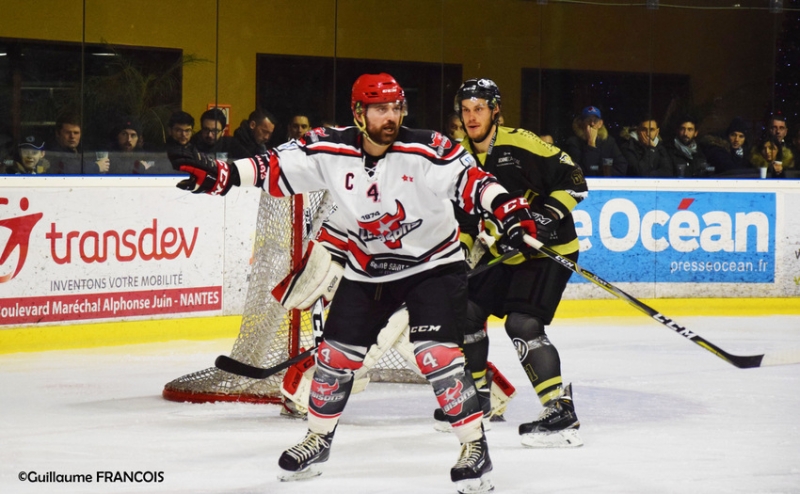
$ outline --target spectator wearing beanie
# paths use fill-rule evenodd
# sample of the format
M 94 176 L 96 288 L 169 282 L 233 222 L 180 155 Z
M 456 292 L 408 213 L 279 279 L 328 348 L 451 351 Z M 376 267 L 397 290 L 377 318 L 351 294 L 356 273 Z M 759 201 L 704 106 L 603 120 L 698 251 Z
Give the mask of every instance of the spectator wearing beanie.
M 751 148 L 748 124 L 740 117 L 735 117 L 730 123 L 723 136 L 719 136 L 711 134 L 702 137 L 699 141 L 701 147 L 708 160 L 709 165 L 715 167 L 714 175 L 752 174 L 752 168 L 748 160 Z

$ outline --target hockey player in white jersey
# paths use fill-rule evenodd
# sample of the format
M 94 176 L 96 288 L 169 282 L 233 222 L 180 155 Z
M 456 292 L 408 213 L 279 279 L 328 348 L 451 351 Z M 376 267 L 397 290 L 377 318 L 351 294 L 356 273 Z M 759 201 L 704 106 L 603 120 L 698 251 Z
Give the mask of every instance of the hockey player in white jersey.
M 317 129 L 266 154 L 228 164 L 189 153 L 169 156 L 175 169 L 191 174 L 177 186 L 193 192 L 223 195 L 234 185 L 261 187 L 275 197 L 327 188 L 342 213 L 342 231 L 347 247 L 343 277 L 332 299 L 320 346 L 310 396 L 307 433 L 304 439 L 284 452 L 279 459 L 281 480 L 294 480 L 320 474 L 319 465 L 328 459 L 334 434 L 351 391 L 353 374 L 362 364 L 366 352 L 390 316 L 405 302 L 409 316 L 410 336 L 418 366 L 432 386 L 437 399 L 462 446 L 460 456 L 450 473 L 459 492 L 486 492 L 493 488 L 489 476 L 492 466 L 481 424 L 482 414 L 472 379 L 464 370 L 464 357 L 459 347 L 467 304 L 466 265 L 459 241 L 459 229 L 450 200 L 469 213 L 488 213 L 504 225 L 509 244 L 522 247 L 524 234 L 535 235 L 535 228 L 526 199 L 513 197 L 490 174 L 475 166 L 475 159 L 457 144 L 437 132 L 401 127 L 407 109 L 403 89 L 389 74 L 364 74 L 353 84 L 351 106 L 356 126 L 342 129 Z M 325 288 L 298 279 L 286 295 L 302 302 Z M 323 276 L 321 286 L 335 281 Z

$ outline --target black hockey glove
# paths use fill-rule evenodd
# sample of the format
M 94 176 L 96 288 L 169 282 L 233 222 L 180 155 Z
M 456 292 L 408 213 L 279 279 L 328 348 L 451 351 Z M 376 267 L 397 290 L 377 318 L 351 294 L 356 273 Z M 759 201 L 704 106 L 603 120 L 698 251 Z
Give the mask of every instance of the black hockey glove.
M 500 245 L 506 245 L 524 252 L 532 250 L 524 241 L 523 237 L 527 234 L 533 237 L 537 235 L 537 225 L 532 216 L 527 200 L 522 197 L 513 198 L 508 194 L 502 194 L 494 199 L 492 206 L 494 215 L 502 225 L 504 234 L 500 241 Z
M 212 195 L 226 195 L 233 185 L 239 185 L 240 181 L 237 168 L 222 160 L 215 160 L 192 149 L 167 154 L 175 171 L 187 172 L 190 176 L 177 184 L 178 188 L 196 193 L 206 193 Z
M 544 244 L 548 245 L 556 242 L 558 237 L 557 232 L 559 225 L 559 220 L 549 214 L 546 210 L 543 212 L 532 210 L 531 213 L 533 219 L 536 224 L 536 238 Z

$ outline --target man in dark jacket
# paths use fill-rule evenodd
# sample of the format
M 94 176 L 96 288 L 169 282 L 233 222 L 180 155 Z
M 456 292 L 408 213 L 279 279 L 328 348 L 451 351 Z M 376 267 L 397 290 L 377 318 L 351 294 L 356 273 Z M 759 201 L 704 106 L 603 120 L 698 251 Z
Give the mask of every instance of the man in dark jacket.
M 580 166 L 583 171 L 584 176 L 612 176 L 619 177 L 626 176 L 627 164 L 613 137 L 609 136 L 607 128 L 603 125 L 603 121 L 600 110 L 596 107 L 592 106 L 583 109 L 580 116 L 576 117 L 573 122 L 573 130 L 575 135 L 568 138 L 563 150 L 568 153 L 574 162 Z
M 84 154 L 81 148 L 82 131 L 80 118 L 76 115 L 66 114 L 57 118 L 53 142 L 47 149 L 48 159 L 51 165 L 49 172 L 55 174 L 93 174 L 108 173 L 110 164 L 107 154 L 103 157 L 97 155 L 93 152 Z
M 242 121 L 239 127 L 234 133 L 234 138 L 247 152 L 249 156 L 254 156 L 266 153 L 268 149 L 267 145 L 275 129 L 275 118 L 268 112 L 257 109 L 250 114 L 247 120 Z
M 659 136 L 660 129 L 656 120 L 650 116 L 645 116 L 640 120 L 635 132 L 630 133 L 628 141 L 622 146 L 621 150 L 628 164 L 627 177 L 669 177 L 674 176 L 672 164 L 667 150 Z
M 710 134 L 703 136 L 700 140 L 700 145 L 711 167 L 714 167 L 714 175 L 732 175 L 741 174 L 748 175 L 752 173 L 752 168 L 748 160 L 750 144 L 748 137 L 749 131 L 747 123 L 741 117 L 735 117 L 728 126 L 723 137 Z
M 714 170 L 713 167 L 709 168 L 708 160 L 696 140 L 697 132 L 697 119 L 688 115 L 681 118 L 677 125 L 675 138 L 672 143 L 666 144 L 675 172 L 675 176 L 681 178 L 685 177 L 687 178 L 706 177 L 712 174 Z
M 241 144 L 232 137 L 223 135 L 224 130 L 227 124 L 227 116 L 218 108 L 213 108 L 201 114 L 201 128 L 200 133 L 194 135 L 191 141 L 192 145 L 201 153 L 212 156 L 214 159 L 233 160 L 250 157 L 247 151 L 243 148 Z
M 168 153 L 177 154 L 185 150 L 191 145 L 190 141 L 193 134 L 193 129 L 195 122 L 194 116 L 184 111 L 176 111 L 171 115 L 167 125 L 167 129 L 166 148 Z

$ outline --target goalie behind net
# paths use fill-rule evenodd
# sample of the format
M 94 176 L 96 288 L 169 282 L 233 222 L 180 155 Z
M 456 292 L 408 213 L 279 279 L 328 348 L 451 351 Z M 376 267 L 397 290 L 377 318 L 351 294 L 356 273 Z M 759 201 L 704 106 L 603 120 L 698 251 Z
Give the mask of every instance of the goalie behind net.
M 289 272 L 302 256 L 308 239 L 314 237 L 323 221 L 330 213 L 333 205 L 324 192 L 315 192 L 305 196 L 305 208 L 302 195 L 285 198 L 274 198 L 263 192 L 260 199 L 253 262 L 240 331 L 229 356 L 235 359 L 259 367 L 272 367 L 299 353 L 300 349 L 313 347 L 312 323 L 308 311 L 286 311 L 269 293 Z M 162 394 L 164 398 L 173 401 L 190 402 L 241 401 L 259 403 L 278 403 L 282 401 L 280 389 L 284 373 L 279 373 L 267 379 L 260 380 L 234 375 L 212 367 L 177 378 L 166 384 Z M 406 365 L 405 361 L 393 348 L 374 366 L 369 375 L 371 381 L 425 383 L 423 379 Z

